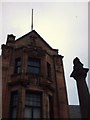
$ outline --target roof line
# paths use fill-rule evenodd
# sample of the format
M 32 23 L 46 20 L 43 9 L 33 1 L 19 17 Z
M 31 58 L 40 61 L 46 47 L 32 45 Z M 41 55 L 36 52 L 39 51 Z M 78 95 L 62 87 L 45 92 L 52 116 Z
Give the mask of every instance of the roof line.
M 34 32 L 42 39 L 45 44 L 47 44 L 47 45 L 50 49 L 58 52 L 58 49 L 54 49 L 41 37 L 35 30 L 31 30 L 33 31 L 29 32 L 26 34 L 15 40 L 15 42 L 16 42 L 22 38 L 23 37 L 33 32 Z

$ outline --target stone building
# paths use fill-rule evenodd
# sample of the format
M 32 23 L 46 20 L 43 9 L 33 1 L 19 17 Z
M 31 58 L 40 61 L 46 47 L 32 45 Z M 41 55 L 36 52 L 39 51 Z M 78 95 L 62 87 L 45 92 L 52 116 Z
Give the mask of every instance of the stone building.
M 43 38 L 34 30 L 32 30 L 32 31 L 28 33 L 16 40 L 15 41 L 15 36 L 11 34 L 7 36 L 7 39 L 6 44 L 2 44 L 2 118 L 50 118 L 48 119 L 55 118 L 68 118 L 68 104 L 66 87 L 64 73 L 63 60 L 63 56 L 59 55 L 57 49 L 53 49 L 49 44 L 45 42 Z

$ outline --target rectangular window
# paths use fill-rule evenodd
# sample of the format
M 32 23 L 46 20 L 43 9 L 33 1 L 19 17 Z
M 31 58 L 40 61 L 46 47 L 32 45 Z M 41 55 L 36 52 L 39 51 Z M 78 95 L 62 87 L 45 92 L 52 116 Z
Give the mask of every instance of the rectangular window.
M 50 80 L 51 78 L 51 66 L 47 61 L 47 79 Z
M 53 97 L 51 96 L 49 96 L 49 112 L 50 120 L 54 119 L 53 106 Z
M 40 74 L 40 60 L 39 59 L 35 59 L 29 58 L 28 61 L 28 72 L 34 74 Z
M 38 118 L 36 119 L 41 118 L 41 95 L 39 94 L 26 92 L 25 105 L 25 109 L 24 118 L 29 118 L 31 119 Z
M 16 91 L 14 92 L 12 92 L 11 95 L 11 103 L 10 101 L 11 107 L 11 111 L 10 118 L 17 118 L 17 113 L 18 101 L 18 92 Z
M 15 73 L 19 74 L 20 72 L 21 74 L 21 58 L 16 58 L 15 61 Z

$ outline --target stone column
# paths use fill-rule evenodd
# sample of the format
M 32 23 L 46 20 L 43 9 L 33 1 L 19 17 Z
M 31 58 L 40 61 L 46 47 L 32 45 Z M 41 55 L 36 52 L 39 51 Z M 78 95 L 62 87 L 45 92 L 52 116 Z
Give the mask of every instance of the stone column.
M 74 66 L 73 67 L 73 71 L 70 76 L 71 77 L 72 77 L 76 80 L 78 92 L 80 104 L 81 114 L 82 118 L 89 118 L 89 114 L 87 113 L 90 113 L 90 107 L 89 109 L 90 101 L 90 96 L 88 88 L 86 83 L 86 79 L 87 73 L 89 70 L 88 68 L 83 68 L 83 64 L 80 62 L 79 58 L 76 57 L 73 61 Z

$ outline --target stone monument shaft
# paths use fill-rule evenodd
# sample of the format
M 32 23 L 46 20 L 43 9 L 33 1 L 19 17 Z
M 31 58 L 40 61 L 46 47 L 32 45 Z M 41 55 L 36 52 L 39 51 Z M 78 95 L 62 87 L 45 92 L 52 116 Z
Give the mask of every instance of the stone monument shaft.
M 90 108 L 89 109 L 90 102 L 90 97 L 88 88 L 86 83 L 86 79 L 87 73 L 89 70 L 88 68 L 83 68 L 83 64 L 80 62 L 79 58 L 76 57 L 73 61 L 74 66 L 73 67 L 73 71 L 70 76 L 71 77 L 72 77 L 76 80 L 78 92 L 80 105 L 81 113 L 82 118 L 89 118 L 90 114 L 89 116 Z

